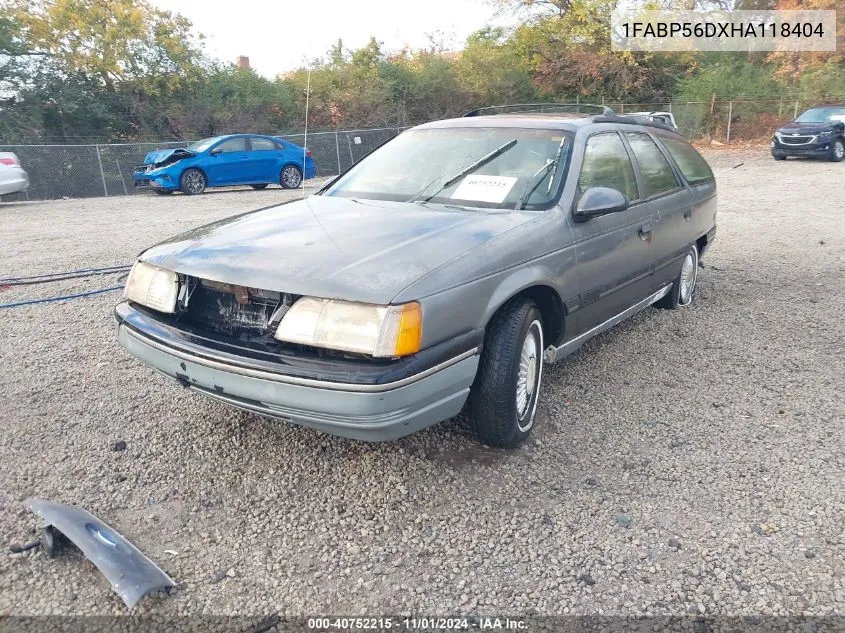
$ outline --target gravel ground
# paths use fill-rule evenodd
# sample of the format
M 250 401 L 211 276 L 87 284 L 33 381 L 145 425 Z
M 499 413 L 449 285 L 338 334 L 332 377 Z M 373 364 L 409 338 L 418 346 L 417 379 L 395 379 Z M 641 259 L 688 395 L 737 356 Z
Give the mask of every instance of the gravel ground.
M 545 374 L 534 440 L 511 453 L 480 446 L 459 418 L 394 443 L 370 444 L 341 439 L 225 407 L 168 382 L 128 356 L 116 345 L 112 310 L 119 293 L 0 311 L 0 540 L 7 544 L 31 539 L 40 522 L 21 503 L 29 495 L 80 505 L 107 520 L 181 583 L 173 593 L 147 596 L 135 609 L 138 614 L 180 615 L 345 614 L 616 614 L 831 615 L 845 612 L 845 480 L 842 313 L 845 308 L 845 186 L 845 164 L 799 161 L 775 162 L 761 149 L 708 154 L 717 171 L 743 159 L 745 167 L 720 175 L 719 236 L 701 271 L 695 305 L 673 312 L 650 309 L 595 340 Z M 129 263 L 144 246 L 193 226 L 284 199 L 291 193 L 270 189 L 216 192 L 197 197 L 138 197 L 0 204 L 0 271 L 3 277 Z M 77 552 L 50 561 L 39 551 L 0 555 L 0 614 L 123 614 L 126 609 L 96 569 Z M 113 286 L 112 276 L 3 290 L 0 303 Z

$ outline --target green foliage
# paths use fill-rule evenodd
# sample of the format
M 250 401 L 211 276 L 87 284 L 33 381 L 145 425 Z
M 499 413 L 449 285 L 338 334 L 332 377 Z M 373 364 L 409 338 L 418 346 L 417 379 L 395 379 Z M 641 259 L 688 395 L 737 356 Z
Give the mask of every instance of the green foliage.
M 708 61 L 709 62 L 692 71 L 689 76 L 679 81 L 676 90 L 676 98 L 683 101 L 709 101 L 714 94 L 719 98 L 731 98 L 776 99 L 783 93 L 784 87 L 775 79 L 771 68 L 766 65 L 749 62 L 740 55 L 729 57 L 724 54 L 714 55 Z
M 460 114 L 476 106 L 541 100 L 594 102 L 661 103 L 669 99 L 709 103 L 696 118 L 697 129 L 713 131 L 726 117 L 708 107 L 713 94 L 722 99 L 741 97 L 779 99 L 783 93 L 800 93 L 803 102 L 845 99 L 845 57 L 841 54 L 808 54 L 620 53 L 611 51 L 608 19 L 618 0 L 489 0 L 506 13 L 523 17 L 521 25 L 509 30 L 487 27 L 470 35 L 461 51 L 446 51 L 434 35 L 429 49 L 387 52 L 375 37 L 358 50 L 348 50 L 339 39 L 322 58 L 274 80 L 208 58 L 188 19 L 153 7 L 148 0 L 0 0 L 0 138 L 5 142 L 58 142 L 189 139 L 235 131 L 277 132 L 302 130 L 307 96 L 310 129 L 402 126 Z M 698 0 L 697 6 L 770 6 L 798 0 Z M 634 0 L 642 6 L 688 7 L 694 0 Z M 814 7 L 826 8 L 837 0 L 812 0 Z M 750 105 L 738 115 L 745 120 L 756 113 Z M 784 108 L 776 103 L 778 117 Z

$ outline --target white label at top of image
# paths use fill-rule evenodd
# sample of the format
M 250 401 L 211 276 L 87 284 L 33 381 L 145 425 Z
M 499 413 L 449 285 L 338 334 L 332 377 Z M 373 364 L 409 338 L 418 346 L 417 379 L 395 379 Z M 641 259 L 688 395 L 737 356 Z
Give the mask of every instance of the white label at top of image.
M 836 51 L 836 10 L 776 10 L 772 11 L 752 10 L 722 11 L 638 10 L 613 10 L 611 18 L 611 44 L 614 51 Z

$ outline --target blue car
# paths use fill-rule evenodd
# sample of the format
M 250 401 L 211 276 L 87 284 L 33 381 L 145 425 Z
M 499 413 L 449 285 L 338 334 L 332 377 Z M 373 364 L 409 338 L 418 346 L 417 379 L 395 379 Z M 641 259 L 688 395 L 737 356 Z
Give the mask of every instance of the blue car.
M 278 137 L 249 134 L 236 134 L 209 138 L 194 143 L 185 148 L 156 150 L 147 154 L 143 164 L 133 172 L 135 187 L 150 187 L 158 194 L 169 194 L 178 190 L 189 195 L 201 194 L 207 187 L 220 187 L 238 185 L 249 185 L 256 189 L 263 189 L 273 183 L 280 184 L 283 188 L 294 189 L 301 185 L 303 178 L 313 178 L 316 174 L 316 166 L 310 151 Z

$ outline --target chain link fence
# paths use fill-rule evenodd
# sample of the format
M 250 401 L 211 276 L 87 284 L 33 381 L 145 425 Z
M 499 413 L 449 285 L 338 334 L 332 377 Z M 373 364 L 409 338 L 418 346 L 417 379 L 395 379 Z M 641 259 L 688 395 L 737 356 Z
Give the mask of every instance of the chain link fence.
M 30 187 L 23 196 L 31 200 L 131 195 L 135 192 L 133 170 L 142 164 L 146 154 L 155 149 L 185 147 L 190 141 L 181 142 L 71 145 L 0 145 L 0 151 L 11 151 L 17 154 L 30 179 Z M 680 130 L 691 140 L 713 140 L 724 143 L 739 140 L 767 140 L 778 125 L 793 118 L 803 109 L 812 105 L 794 98 L 762 99 L 719 99 L 714 96 L 711 100 L 694 102 L 605 103 L 619 113 L 671 111 Z M 280 134 L 282 138 L 301 146 L 307 144 L 316 163 L 318 177 L 335 175 L 345 170 L 382 143 L 394 137 L 407 127 L 386 127 L 382 128 L 307 133 L 307 138 L 302 134 Z
M 152 150 L 185 147 L 192 141 L 179 142 L 115 144 L 57 145 L 0 145 L 0 151 L 14 151 L 29 176 L 30 186 L 22 197 L 33 200 L 131 195 L 137 191 L 134 185 L 133 171 L 142 164 L 146 154 Z M 307 145 L 316 164 L 318 177 L 335 175 L 348 168 L 379 145 L 397 135 L 403 127 L 327 132 L 308 132 Z M 306 142 L 305 134 L 281 134 L 282 138 L 301 146 Z
M 796 98 L 781 97 L 774 99 L 722 99 L 714 97 L 708 101 L 633 103 L 605 103 L 619 114 L 627 114 L 638 112 L 665 111 L 672 113 L 681 132 L 691 140 L 711 140 L 723 143 L 735 141 L 768 141 L 775 129 L 814 104 L 809 101 Z

